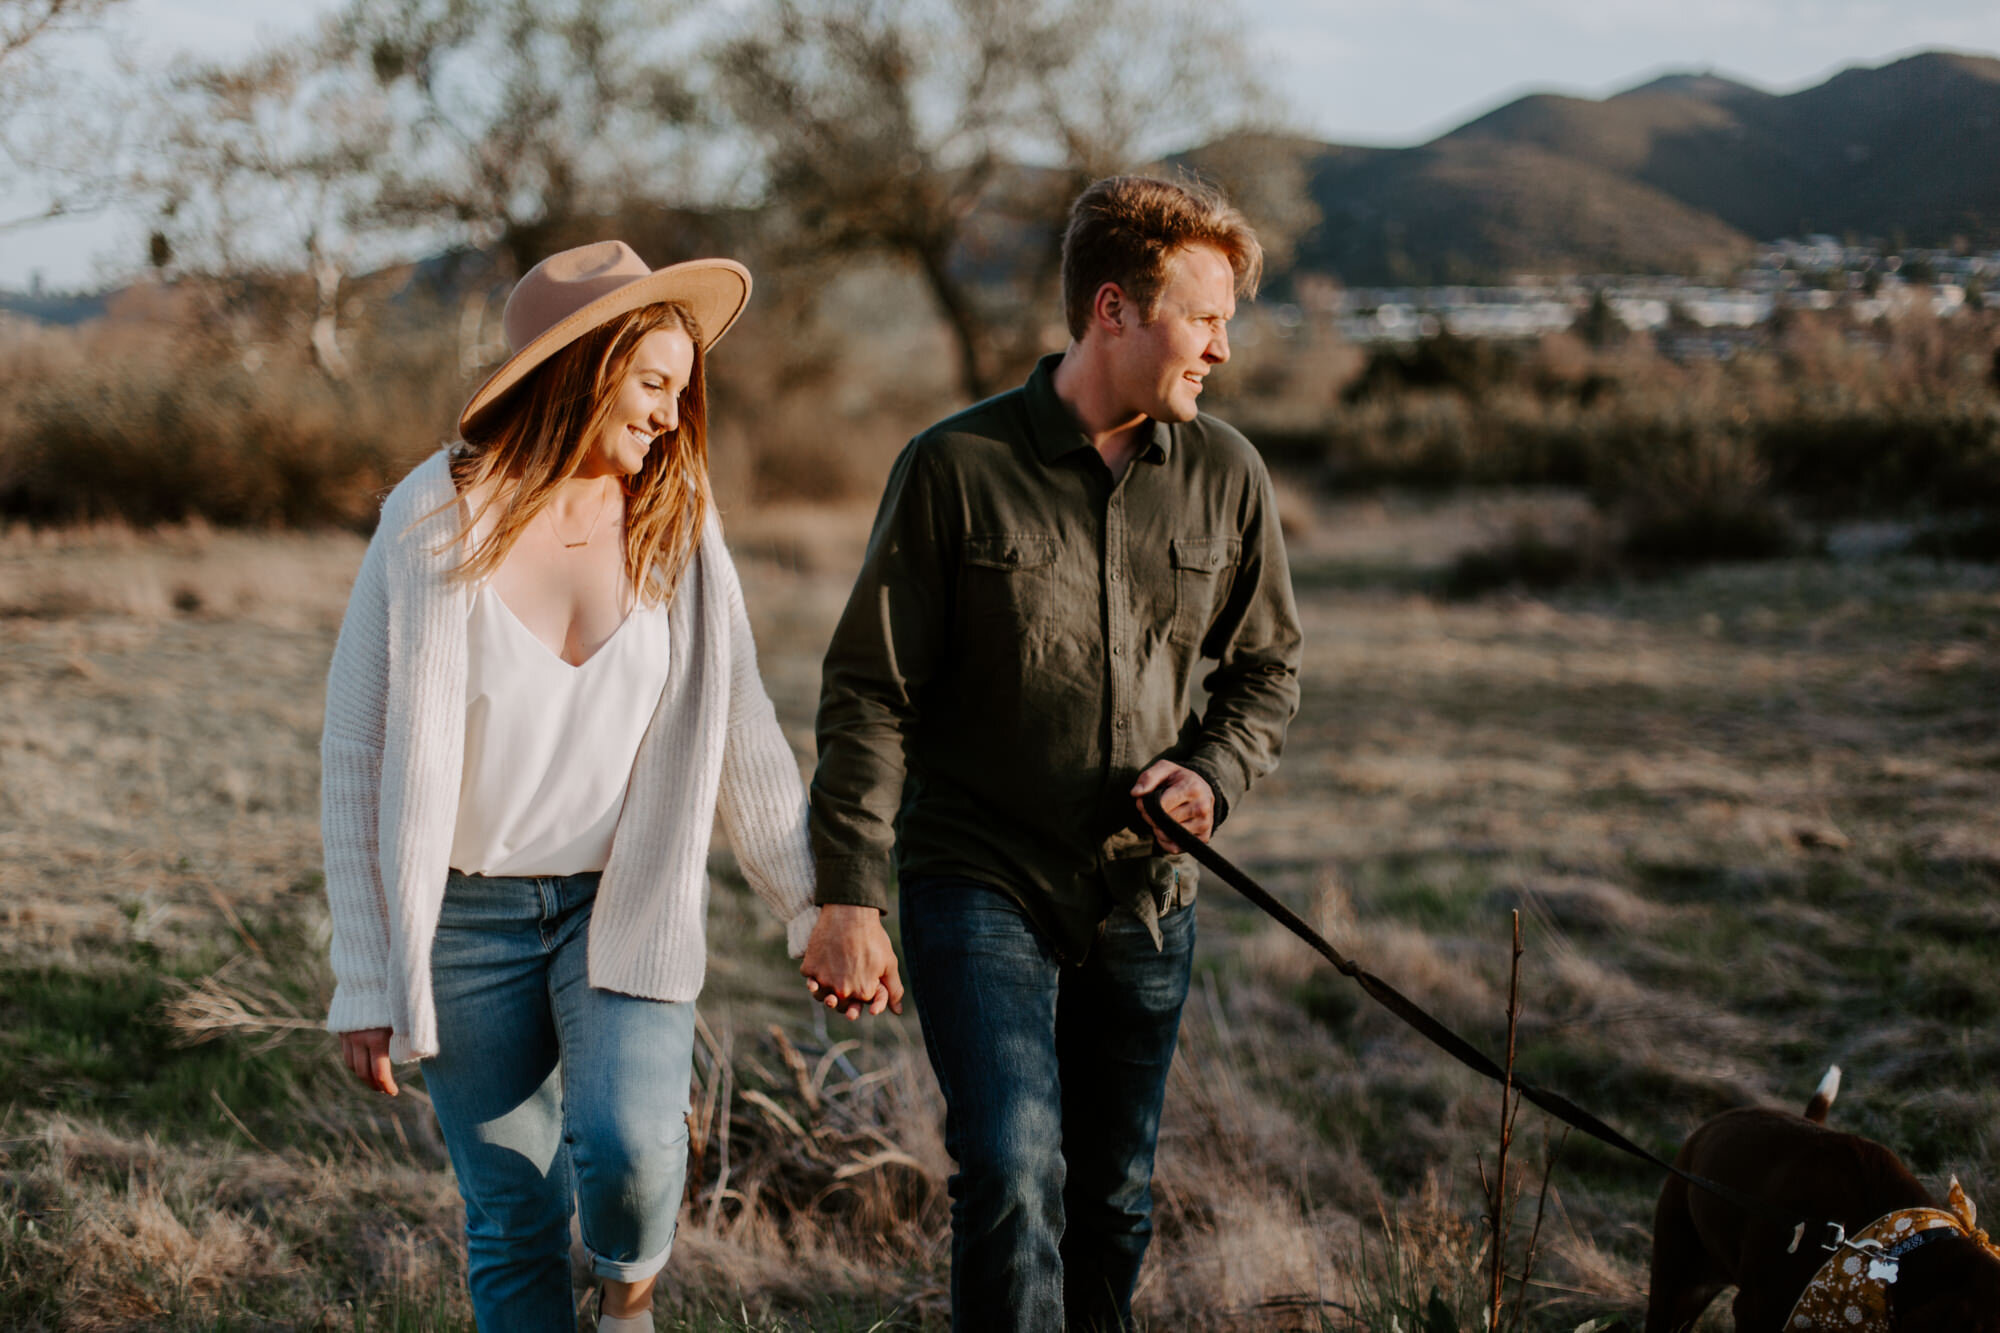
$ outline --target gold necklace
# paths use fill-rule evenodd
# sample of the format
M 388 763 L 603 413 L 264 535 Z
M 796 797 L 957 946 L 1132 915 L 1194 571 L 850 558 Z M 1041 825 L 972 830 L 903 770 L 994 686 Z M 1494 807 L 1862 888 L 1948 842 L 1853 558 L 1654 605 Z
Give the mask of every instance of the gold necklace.
M 583 538 L 574 542 L 566 540 L 555 522 L 552 504 L 546 511 L 550 527 L 560 542 L 564 549 L 578 549 L 588 545 L 608 503 L 608 492 L 600 499 L 600 503 Z

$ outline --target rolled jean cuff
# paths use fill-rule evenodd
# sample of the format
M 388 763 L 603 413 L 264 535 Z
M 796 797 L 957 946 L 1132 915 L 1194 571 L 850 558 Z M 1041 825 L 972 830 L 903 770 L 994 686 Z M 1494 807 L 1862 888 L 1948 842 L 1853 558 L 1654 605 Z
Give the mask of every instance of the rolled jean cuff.
M 628 1283 L 640 1282 L 653 1277 L 663 1270 L 671 1254 L 674 1237 L 670 1237 L 668 1243 L 654 1255 L 643 1259 L 622 1262 L 606 1258 L 591 1250 L 587 1243 L 583 1246 L 592 1273 L 600 1279 Z

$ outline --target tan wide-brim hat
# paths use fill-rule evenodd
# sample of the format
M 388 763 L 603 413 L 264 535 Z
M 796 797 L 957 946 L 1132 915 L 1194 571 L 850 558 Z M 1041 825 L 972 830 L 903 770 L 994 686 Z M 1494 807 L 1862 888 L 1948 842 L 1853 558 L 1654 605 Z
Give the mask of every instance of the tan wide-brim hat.
M 459 417 L 460 432 L 543 362 L 584 333 L 621 314 L 658 302 L 680 302 L 691 308 L 705 352 L 732 326 L 748 301 L 752 277 L 742 265 L 727 259 L 698 259 L 653 270 L 624 242 L 611 240 L 557 252 L 534 266 L 512 289 L 502 315 L 502 329 L 511 355 L 470 397 Z

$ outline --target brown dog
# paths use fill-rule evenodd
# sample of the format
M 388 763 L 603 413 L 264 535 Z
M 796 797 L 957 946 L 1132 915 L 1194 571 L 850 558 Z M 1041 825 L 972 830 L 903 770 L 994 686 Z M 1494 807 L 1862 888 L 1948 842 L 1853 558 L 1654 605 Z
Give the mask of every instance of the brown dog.
M 1801 1315 L 1804 1325 L 1787 1327 L 1794 1308 L 1821 1268 L 1838 1253 L 1866 1261 L 1876 1252 L 1865 1249 L 1826 1250 L 1826 1228 L 1810 1226 L 1793 1253 L 1794 1224 L 1771 1214 L 1751 1212 L 1671 1176 L 1658 1201 L 1646 1333 L 1677 1333 L 1689 1327 L 1725 1286 L 1737 1285 L 1734 1312 L 1737 1333 L 1849 1333 L 1867 1322 L 1903 1333 L 2000 1333 L 2000 1260 L 1982 1238 L 1953 1228 L 1896 1258 L 1893 1281 L 1876 1289 L 1885 1305 L 1882 1317 L 1865 1319 L 1843 1304 L 1838 1317 Z M 1884 1216 L 1908 1208 L 1941 1208 L 1891 1151 L 1876 1143 L 1822 1126 L 1840 1080 L 1838 1068 L 1831 1070 L 1803 1116 L 1757 1107 L 1718 1114 L 1689 1135 L 1676 1165 L 1806 1219 L 1833 1221 L 1855 1237 Z

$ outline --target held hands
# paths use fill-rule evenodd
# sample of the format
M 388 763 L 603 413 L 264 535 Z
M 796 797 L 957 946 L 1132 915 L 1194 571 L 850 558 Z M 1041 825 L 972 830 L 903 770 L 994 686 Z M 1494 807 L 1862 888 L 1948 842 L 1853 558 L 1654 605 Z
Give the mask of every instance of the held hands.
M 886 1009 L 901 1013 L 904 990 L 893 948 L 881 921 L 881 913 L 871 907 L 842 904 L 823 905 L 799 967 L 811 996 L 852 1021 L 864 1011 L 878 1016 Z
M 864 1011 L 877 1016 L 886 1010 L 901 1014 L 904 991 L 894 950 L 876 908 L 845 904 L 823 905 L 799 967 L 813 998 L 852 1021 Z M 1165 759 L 1153 763 L 1139 775 L 1130 793 L 1134 799 L 1157 790 L 1164 810 L 1194 837 L 1206 842 L 1214 830 L 1215 798 L 1209 784 L 1195 772 Z M 1172 853 L 1180 848 L 1147 816 L 1147 823 L 1161 848 Z
M 1139 775 L 1130 793 L 1135 799 L 1157 790 L 1164 811 L 1199 841 L 1207 842 L 1214 831 L 1215 802 L 1213 792 L 1206 780 L 1194 772 L 1163 758 L 1153 763 Z M 1141 803 L 1140 812 L 1161 850 L 1171 853 L 1182 849 L 1165 830 L 1155 824 Z
M 364 1085 L 390 1096 L 398 1095 L 398 1087 L 393 1076 L 388 1052 L 391 1029 L 383 1027 L 340 1033 L 343 1063 Z

